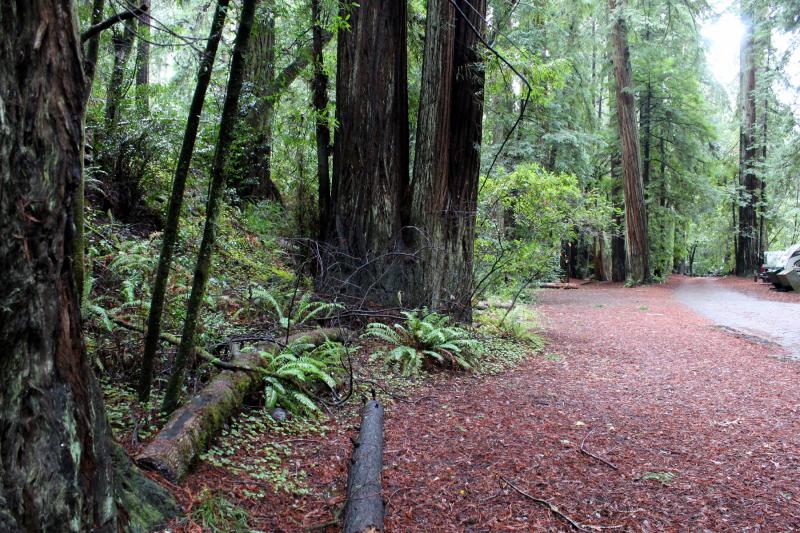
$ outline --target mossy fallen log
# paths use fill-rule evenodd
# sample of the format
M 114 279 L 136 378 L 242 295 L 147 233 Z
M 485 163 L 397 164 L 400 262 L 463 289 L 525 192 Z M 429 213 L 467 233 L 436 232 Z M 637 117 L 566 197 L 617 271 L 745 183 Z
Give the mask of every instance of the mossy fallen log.
M 158 434 L 135 459 L 142 468 L 157 471 L 172 482 L 179 482 L 185 475 L 191 465 L 221 431 L 229 418 L 238 412 L 245 398 L 256 391 L 261 385 L 262 374 L 256 372 L 225 370 L 218 374 L 197 394 L 173 413 L 169 420 Z M 289 338 L 289 342 L 301 342 L 319 345 L 329 340 L 342 341 L 347 335 L 347 329 L 330 328 L 295 334 Z M 276 351 L 281 347 L 273 343 L 262 343 L 256 346 L 256 350 L 248 352 L 236 352 L 231 364 L 239 367 L 253 369 L 262 367 L 263 360 L 258 351 Z
M 383 433 L 384 419 L 384 410 L 379 402 L 374 400 L 367 402 L 364 406 L 358 440 L 354 442 L 354 449 L 350 464 L 347 486 L 347 497 L 344 518 L 343 533 L 376 533 L 384 531 L 384 502 L 382 497 L 381 474 L 382 469 L 384 437 Z

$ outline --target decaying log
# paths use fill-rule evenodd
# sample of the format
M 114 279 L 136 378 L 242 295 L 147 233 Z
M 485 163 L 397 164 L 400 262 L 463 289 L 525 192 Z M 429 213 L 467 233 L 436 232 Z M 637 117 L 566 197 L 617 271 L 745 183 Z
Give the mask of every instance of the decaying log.
M 576 284 L 572 283 L 543 283 L 539 285 L 540 288 L 551 289 L 577 289 L 580 287 Z
M 231 370 L 225 370 L 216 375 L 206 386 L 187 403 L 175 411 L 160 432 L 137 457 L 137 462 L 141 467 L 159 472 L 172 482 L 179 482 L 199 455 L 207 449 L 213 439 L 222 429 L 226 421 L 239 410 L 246 396 L 255 392 L 261 384 L 261 373 Z M 302 342 L 318 345 L 324 343 L 327 339 L 341 341 L 347 336 L 347 329 L 330 328 L 292 335 L 288 342 Z M 236 352 L 231 364 L 239 367 L 260 368 L 265 363 L 258 351 L 276 351 L 281 347 L 274 343 L 256 344 L 256 350 L 247 352 Z
M 379 402 L 373 400 L 365 403 L 358 440 L 354 442 L 354 449 L 350 464 L 347 485 L 347 497 L 344 518 L 343 533 L 375 533 L 383 531 L 384 513 L 384 503 L 381 493 L 381 473 L 382 469 L 384 410 Z

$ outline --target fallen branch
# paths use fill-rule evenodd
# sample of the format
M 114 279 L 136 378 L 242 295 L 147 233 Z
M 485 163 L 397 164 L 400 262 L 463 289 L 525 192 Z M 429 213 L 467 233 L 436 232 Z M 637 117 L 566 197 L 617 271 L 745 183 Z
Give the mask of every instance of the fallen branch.
M 584 445 L 589 436 L 590 436 L 595 429 L 591 429 L 583 439 L 580 446 L 580 451 L 584 454 L 597 460 L 615 470 L 619 470 L 617 466 L 613 464 L 599 456 L 585 449 Z
M 580 287 L 573 283 L 542 283 L 538 285 L 539 288 L 552 289 L 577 289 Z
M 508 486 L 521 495 L 547 508 L 550 512 L 564 520 L 574 528 L 579 531 L 588 532 L 586 528 L 576 521 L 560 511 L 557 507 L 548 501 L 531 495 L 519 488 L 506 478 L 502 476 L 499 476 L 501 480 L 505 482 Z
M 342 532 L 347 533 L 378 533 L 384 530 L 383 525 L 385 508 L 381 493 L 381 476 L 383 457 L 383 433 L 384 409 L 379 402 L 372 400 L 365 403 L 358 440 L 353 442 L 354 448 L 348 475 L 344 522 Z
M 220 372 L 197 394 L 187 403 L 175 411 L 160 432 L 137 457 L 137 463 L 144 468 L 157 471 L 170 481 L 179 482 L 199 455 L 208 448 L 211 442 L 222 429 L 229 418 L 239 410 L 245 398 L 256 391 L 262 384 L 261 371 L 251 371 L 266 363 L 259 351 L 278 351 L 282 346 L 274 343 L 256 345 L 256 350 L 245 352 L 234 350 L 232 363 L 237 369 Z M 321 329 L 293 335 L 289 341 L 320 345 L 329 339 L 342 341 L 348 334 L 347 330 L 337 329 Z M 249 371 L 240 371 L 243 367 Z
M 119 13 L 116 14 L 97 24 L 92 26 L 82 33 L 80 37 L 81 43 L 83 43 L 105 30 L 118 23 L 124 21 L 139 17 L 147 12 L 148 8 L 145 4 L 137 8 Z
M 194 351 L 195 355 L 215 366 L 224 370 L 242 371 L 249 372 L 263 372 L 263 369 L 250 367 L 227 362 L 221 360 L 203 348 L 195 346 Z M 129 322 L 117 317 L 110 317 L 112 322 L 126 329 L 144 334 L 146 330 L 144 326 L 140 326 Z M 165 332 L 161 332 L 159 338 L 175 346 L 180 346 L 180 337 Z

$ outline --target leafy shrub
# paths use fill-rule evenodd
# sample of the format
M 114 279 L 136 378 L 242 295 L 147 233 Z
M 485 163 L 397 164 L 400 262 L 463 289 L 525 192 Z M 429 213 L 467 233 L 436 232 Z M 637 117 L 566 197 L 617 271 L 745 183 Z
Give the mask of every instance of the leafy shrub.
M 333 312 L 342 308 L 340 304 L 325 302 L 312 299 L 312 295 L 308 293 L 303 294 L 299 301 L 289 298 L 283 303 L 279 303 L 272 293 L 260 286 L 253 286 L 250 290 L 250 299 L 257 305 L 265 307 L 275 319 L 281 328 L 288 330 L 292 327 L 306 324 L 315 319 L 322 319 L 329 318 Z
M 391 326 L 381 323 L 370 323 L 362 337 L 379 339 L 395 347 L 390 350 L 373 353 L 373 357 L 383 357 L 389 364 L 399 365 L 404 376 L 410 376 L 418 373 L 426 361 L 453 368 L 458 367 L 465 369 L 471 368 L 475 358 L 480 352 L 480 344 L 464 329 L 449 325 L 449 317 L 425 310 L 402 313 L 405 318 L 404 323 Z
M 314 392 L 323 386 L 334 389 L 337 383 L 332 371 L 340 361 L 344 348 L 342 344 L 331 341 L 327 341 L 316 348 L 313 344 L 293 343 L 278 353 L 260 352 L 261 357 L 267 359 L 266 364 L 264 396 L 266 409 L 272 409 L 278 405 L 294 412 L 316 413 L 319 409 L 313 398 Z

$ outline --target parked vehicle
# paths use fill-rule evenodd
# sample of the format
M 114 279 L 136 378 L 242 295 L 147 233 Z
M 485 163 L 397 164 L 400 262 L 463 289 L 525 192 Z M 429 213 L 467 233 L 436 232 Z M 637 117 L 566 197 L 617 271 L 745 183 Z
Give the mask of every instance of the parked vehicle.
M 791 285 L 786 277 L 789 272 L 784 273 L 787 269 L 791 270 L 799 259 L 800 261 L 800 244 L 796 244 L 788 248 L 784 254 L 779 259 L 777 263 L 780 268 L 774 271 L 770 270 L 767 271 L 767 280 L 773 284 L 776 288 L 791 290 Z M 784 274 L 784 280 L 780 279 L 780 274 Z
M 777 280 L 780 285 L 780 288 L 787 290 L 794 289 L 790 280 L 793 276 L 794 268 L 800 268 L 800 254 L 791 258 L 787 263 L 785 268 L 777 274 Z
M 800 292 L 800 267 L 796 266 L 786 277 L 791 286 L 793 290 Z
M 777 251 L 769 251 L 765 252 L 764 262 L 760 268 L 758 277 L 764 281 L 770 281 L 769 276 L 770 273 L 776 273 L 783 269 L 785 262 L 781 263 L 781 259 L 787 251 L 783 250 Z

